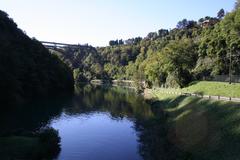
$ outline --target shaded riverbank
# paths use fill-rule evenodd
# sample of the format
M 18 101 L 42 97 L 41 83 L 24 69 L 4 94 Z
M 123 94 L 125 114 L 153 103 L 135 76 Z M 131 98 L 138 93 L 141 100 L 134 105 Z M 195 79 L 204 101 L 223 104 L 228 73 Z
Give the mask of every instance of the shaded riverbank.
M 182 151 L 191 154 L 191 159 L 204 160 L 234 160 L 240 157 L 239 151 L 240 147 L 239 138 L 240 140 L 240 124 L 239 126 L 240 118 L 240 103 L 236 103 L 220 101 L 208 100 L 203 99 L 195 97 L 180 96 L 161 93 L 152 90 L 151 92 L 145 92 L 145 98 L 153 104 L 163 109 L 164 112 L 167 118 L 166 123 L 167 128 L 168 132 L 168 137 L 171 142 L 178 148 Z

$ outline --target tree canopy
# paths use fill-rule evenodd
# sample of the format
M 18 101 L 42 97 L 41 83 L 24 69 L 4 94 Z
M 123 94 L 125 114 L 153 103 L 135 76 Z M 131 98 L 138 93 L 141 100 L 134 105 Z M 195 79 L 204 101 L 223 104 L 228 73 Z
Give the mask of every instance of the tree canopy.
M 108 46 L 85 51 L 82 55 L 87 56 L 84 58 L 77 58 L 78 54 L 73 58 L 63 58 L 68 64 L 70 61 L 70 66 L 78 69 L 76 73 L 80 74 L 82 78 L 89 80 L 97 78 L 118 79 L 125 79 L 145 81 L 150 85 L 167 85 L 173 87 L 183 87 L 194 80 L 199 80 L 213 77 L 217 75 L 224 75 L 229 74 L 229 68 L 232 68 L 232 74 L 240 74 L 240 53 L 239 49 L 240 45 L 240 9 L 237 8 L 231 12 L 226 14 L 224 10 L 220 9 L 218 13 L 216 13 L 216 17 L 212 17 L 208 16 L 201 18 L 197 21 L 184 19 L 178 22 L 175 28 L 169 30 L 167 29 L 160 29 L 156 32 L 151 32 L 145 37 L 130 38 L 126 40 L 111 40 Z M 67 49 L 65 53 L 70 53 Z
M 72 72 L 68 66 L 58 59 L 56 55 L 51 55 L 49 52 L 41 43 L 34 39 L 30 39 L 22 30 L 18 29 L 16 24 L 8 16 L 6 12 L 0 11 L 0 69 L 0 99 L 3 105 L 4 104 L 10 105 L 28 101 L 33 99 L 37 97 L 41 97 L 52 96 L 57 93 L 72 92 L 73 88 L 73 81 Z

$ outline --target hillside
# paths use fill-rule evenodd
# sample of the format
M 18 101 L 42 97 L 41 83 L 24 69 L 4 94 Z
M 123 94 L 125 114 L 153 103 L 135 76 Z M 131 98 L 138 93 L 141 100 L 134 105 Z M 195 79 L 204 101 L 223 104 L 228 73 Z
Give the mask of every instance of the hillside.
M 93 79 L 105 79 L 108 77 L 104 77 L 103 64 L 103 60 L 102 58 L 95 48 L 90 46 L 81 46 L 78 48 L 68 48 L 68 47 L 61 49 L 50 49 L 50 52 L 55 55 L 56 55 L 72 69 L 74 73 L 74 78 L 76 82 L 85 82 L 89 81 Z
M 55 93 L 72 92 L 73 87 L 73 83 L 72 72 L 68 66 L 63 63 L 55 56 L 50 54 L 48 50 L 43 47 L 37 40 L 31 39 L 21 30 L 17 26 L 8 16 L 4 11 L 0 11 L 0 69 L 0 101 L 4 104 L 10 105 L 15 104 L 22 102 L 26 102 L 33 99 L 42 97 L 51 96 L 55 94 Z
M 239 52 L 240 48 L 239 44 L 240 40 L 239 36 L 240 30 L 240 22 L 239 17 L 240 13 L 240 9 L 236 8 L 232 12 L 225 14 L 225 12 L 222 8 L 216 15 L 216 17 L 208 17 L 201 18 L 197 21 L 184 19 L 176 24 L 176 28 L 169 30 L 165 29 L 161 29 L 156 32 L 151 32 L 145 37 L 141 39 L 137 38 L 127 39 L 123 45 L 122 40 L 110 41 L 109 46 L 99 51 L 105 57 L 110 57 L 110 64 L 105 64 L 104 68 L 118 68 L 117 72 L 114 70 L 108 70 L 109 75 L 116 75 L 110 77 L 117 77 L 121 79 L 129 79 L 147 82 L 149 86 L 158 86 L 165 85 L 176 88 L 181 88 L 186 86 L 193 81 L 199 80 L 210 79 L 218 75 L 228 75 L 230 70 L 232 75 L 240 75 L 240 70 L 239 66 L 240 60 Z M 130 52 L 125 52 L 126 48 L 129 48 Z M 123 63 L 117 63 L 116 59 L 120 62 L 124 59 Z M 108 51 L 107 56 L 106 55 L 106 51 Z
M 216 17 L 210 17 L 208 16 L 201 18 L 197 21 L 184 19 L 178 22 L 175 28 L 171 29 L 160 29 L 156 32 L 151 32 L 144 38 L 138 37 L 125 40 L 109 40 L 109 46 L 96 48 L 87 46 L 77 49 L 71 50 L 67 48 L 61 51 L 56 51 L 56 54 L 70 66 L 74 69 L 75 77 L 78 81 L 88 81 L 94 79 L 113 79 L 128 80 L 143 81 L 147 82 L 148 86 L 157 86 L 166 85 L 170 87 L 179 88 L 186 87 L 190 82 L 208 79 L 212 79 L 218 75 L 228 75 L 230 70 L 233 75 L 240 75 L 240 44 L 240 39 L 238 35 L 240 34 L 240 9 L 236 8 L 231 12 L 226 14 L 222 8 L 216 15 Z

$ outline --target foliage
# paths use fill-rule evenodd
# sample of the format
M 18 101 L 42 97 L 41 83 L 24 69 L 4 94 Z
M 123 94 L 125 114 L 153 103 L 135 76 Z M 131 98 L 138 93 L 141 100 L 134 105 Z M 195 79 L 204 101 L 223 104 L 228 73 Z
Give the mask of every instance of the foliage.
M 60 61 L 55 55 L 51 55 L 41 44 L 41 43 L 34 39 L 31 39 L 24 34 L 24 32 L 17 28 L 17 25 L 8 16 L 4 11 L 0 11 L 0 69 L 0 101 L 4 104 L 11 105 L 31 100 L 35 97 L 41 97 L 52 96 L 57 93 L 68 92 L 72 92 L 73 88 L 73 81 L 72 72 L 68 66 Z
M 101 56 L 100 56 L 95 48 L 90 46 L 80 46 L 77 48 L 71 48 L 67 47 L 63 49 L 55 49 L 50 51 L 55 55 L 56 55 L 69 66 L 73 69 L 74 77 L 76 82 L 87 82 L 93 79 L 102 79 L 103 76 L 104 78 L 103 61 Z
M 202 35 L 199 47 L 199 53 L 201 57 L 209 57 L 212 59 L 214 64 L 211 73 L 212 75 L 223 74 L 228 74 L 229 72 L 230 58 L 232 59 L 232 69 L 233 69 L 232 73 L 235 74 L 239 74 L 240 72 L 239 64 L 240 60 L 240 41 L 239 37 L 240 31 L 240 9 L 236 10 L 231 13 L 227 14 L 223 20 L 212 29 L 208 29 L 203 32 Z
M 78 69 L 74 73 L 78 73 L 78 77 L 76 76 L 79 81 L 84 81 L 94 79 L 107 79 L 134 80 L 139 82 L 144 81 L 150 86 L 168 85 L 170 87 L 174 87 L 179 88 L 187 86 L 190 82 L 196 80 L 209 79 L 217 75 L 229 74 L 231 68 L 231 74 L 240 74 L 240 24 L 240 9 L 236 9 L 225 15 L 225 12 L 222 8 L 213 18 L 208 16 L 201 18 L 197 21 L 184 19 L 178 22 L 175 28 L 170 30 L 164 29 L 160 29 L 156 32 L 151 32 L 144 38 L 138 37 L 125 40 L 110 40 L 110 46 L 97 48 L 95 49 L 86 47 L 81 49 L 77 53 L 69 50 L 62 51 L 61 58 L 74 69 Z M 230 64 L 230 59 L 232 63 Z

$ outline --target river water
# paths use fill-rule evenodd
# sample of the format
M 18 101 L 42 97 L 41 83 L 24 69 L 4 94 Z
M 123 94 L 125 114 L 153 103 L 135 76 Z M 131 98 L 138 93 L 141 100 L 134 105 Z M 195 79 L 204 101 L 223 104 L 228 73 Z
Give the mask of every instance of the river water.
M 137 95 L 131 90 L 118 87 L 109 88 L 98 86 L 92 86 L 88 85 L 76 88 L 76 94 L 72 97 L 59 98 L 49 101 L 40 103 L 32 107 L 20 108 L 10 114 L 0 117 L 0 125 L 4 132 L 15 130 L 26 130 L 33 131 L 48 126 L 58 130 L 61 141 L 61 150 L 56 159 L 63 160 L 131 160 L 170 159 L 175 159 L 181 155 L 178 150 L 169 142 L 167 137 L 163 114 L 160 108 L 151 106 L 144 101 L 143 97 Z

